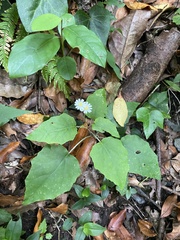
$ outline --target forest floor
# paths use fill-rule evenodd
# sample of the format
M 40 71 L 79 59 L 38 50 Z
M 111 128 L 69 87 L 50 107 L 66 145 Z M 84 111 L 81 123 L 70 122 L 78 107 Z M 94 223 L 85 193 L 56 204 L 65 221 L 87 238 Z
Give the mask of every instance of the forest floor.
M 160 93 L 166 91 L 170 118 L 164 120 L 164 129 L 158 127 L 150 137 L 146 139 L 143 130 L 143 125 L 133 116 L 125 130 L 126 134 L 135 130 L 145 140 L 149 143 L 153 151 L 157 154 L 161 173 L 161 180 L 146 178 L 136 174 L 129 174 L 129 186 L 132 191 L 128 196 L 121 196 L 114 185 L 109 182 L 106 187 L 108 186 L 108 194 L 102 199 L 86 205 L 79 209 L 73 210 L 71 206 L 80 200 L 73 188 L 69 191 L 53 199 L 49 199 L 23 206 L 23 199 L 25 191 L 25 180 L 31 167 L 31 161 L 42 148 L 42 144 L 33 143 L 25 138 L 39 125 L 19 118 L 11 120 L 0 127 L 0 208 L 13 215 L 13 219 L 17 219 L 17 213 L 21 214 L 23 234 L 20 239 L 27 239 L 33 232 L 38 230 L 40 224 L 44 218 L 47 226 L 43 233 L 43 239 L 63 240 L 74 239 L 77 230 L 80 225 L 79 220 L 85 213 L 91 211 L 92 215 L 92 221 L 106 228 L 103 234 L 96 236 L 87 236 L 86 239 L 136 240 L 153 239 L 180 239 L 180 117 L 180 91 L 167 84 L 165 80 L 173 81 L 180 71 L 180 55 L 179 50 L 180 40 L 180 33 L 177 27 L 172 22 L 172 16 L 176 9 L 171 6 L 165 11 L 158 9 L 158 14 L 154 14 L 152 8 L 140 9 L 130 10 L 128 3 L 125 7 L 113 10 L 116 19 L 113 26 L 126 32 L 126 46 L 116 33 L 109 34 L 108 47 L 115 57 L 118 66 L 127 65 L 121 69 L 122 80 L 119 80 L 110 67 L 103 69 L 83 58 L 75 57 L 78 63 L 76 76 L 68 82 L 70 97 L 66 98 L 63 92 L 46 83 L 39 74 L 35 74 L 28 82 L 24 82 L 20 79 L 11 80 L 4 69 L 0 69 L 0 103 L 4 105 L 32 111 L 47 116 L 54 116 L 66 111 L 78 121 L 83 123 L 85 116 L 72 108 L 72 104 L 79 98 L 85 99 L 97 90 L 105 88 L 109 97 L 116 97 L 121 83 L 122 87 L 122 95 L 126 101 L 137 101 L 142 105 L 154 91 Z M 90 188 L 91 194 L 101 195 L 104 176 L 96 170 L 89 156 L 81 175 L 75 183 L 83 188 Z M 70 219 L 70 228 L 63 226 Z M 1 227 L 6 228 L 4 222 Z M 131 49 L 131 54 L 126 53 Z M 0 216 L 0 224 L 3 222 Z M 161 5 L 160 0 L 157 4 Z M 179 84 L 177 80 L 176 87 Z M 114 96 L 111 91 L 115 92 Z

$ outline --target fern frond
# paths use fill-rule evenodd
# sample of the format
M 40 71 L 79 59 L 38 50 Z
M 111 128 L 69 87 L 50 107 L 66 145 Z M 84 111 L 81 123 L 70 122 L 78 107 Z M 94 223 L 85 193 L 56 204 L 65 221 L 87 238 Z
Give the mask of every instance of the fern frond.
M 13 44 L 14 40 L 13 41 L 15 32 L 18 22 L 19 18 L 17 10 L 16 4 L 14 4 L 10 7 L 12 8 L 7 9 L 1 16 L 0 29 L 0 64 L 4 67 L 6 71 L 8 71 L 7 67 L 8 63 L 8 59 L 10 52 L 10 50 Z
M 56 57 L 55 56 L 41 71 L 42 75 L 44 79 L 47 83 L 51 83 L 52 81 L 54 82 L 54 86 L 59 88 L 65 95 L 66 98 L 69 98 L 69 90 L 65 80 L 62 77 L 59 73 L 57 67 L 57 60 L 60 58 Z

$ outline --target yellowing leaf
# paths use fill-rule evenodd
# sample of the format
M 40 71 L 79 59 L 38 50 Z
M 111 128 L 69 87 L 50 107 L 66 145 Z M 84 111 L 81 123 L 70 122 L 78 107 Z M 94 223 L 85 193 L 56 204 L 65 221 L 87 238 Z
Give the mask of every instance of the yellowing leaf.
M 39 113 L 36 114 L 34 113 L 30 114 L 24 114 L 16 118 L 19 120 L 19 121 L 25 124 L 31 124 L 29 125 L 41 123 L 43 122 L 44 115 L 43 115 Z
M 115 99 L 113 106 L 113 115 L 115 119 L 118 123 L 120 126 L 124 127 L 125 122 L 128 116 L 128 111 L 126 103 L 122 96 L 120 95 L 119 97 Z
M 157 11 L 158 10 L 154 7 L 148 4 L 139 2 L 131 2 L 127 1 L 129 2 L 125 2 L 125 5 L 130 9 L 134 10 L 138 10 L 143 9 L 148 7 L 152 10 L 153 10 Z

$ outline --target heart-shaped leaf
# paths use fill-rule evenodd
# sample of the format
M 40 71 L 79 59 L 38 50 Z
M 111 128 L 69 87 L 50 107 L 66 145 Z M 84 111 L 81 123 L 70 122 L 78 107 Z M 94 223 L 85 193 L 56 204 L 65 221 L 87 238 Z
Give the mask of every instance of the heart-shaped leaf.
M 32 166 L 28 175 L 26 179 L 26 188 L 24 204 L 29 204 L 36 201 L 44 200 L 48 199 L 52 199 L 65 192 L 69 191 L 76 179 L 80 174 L 79 164 L 76 158 L 69 154 L 67 150 L 63 146 L 59 145 L 46 145 L 38 154 L 32 161 Z
M 19 77 L 27 76 L 32 74 L 43 68 L 54 56 L 56 54 L 60 47 L 60 45 L 58 37 L 57 37 L 52 34 L 38 33 L 30 35 L 29 35 L 20 41 L 14 44 L 14 45 L 11 52 L 9 57 L 8 68 L 10 77 L 14 78 Z

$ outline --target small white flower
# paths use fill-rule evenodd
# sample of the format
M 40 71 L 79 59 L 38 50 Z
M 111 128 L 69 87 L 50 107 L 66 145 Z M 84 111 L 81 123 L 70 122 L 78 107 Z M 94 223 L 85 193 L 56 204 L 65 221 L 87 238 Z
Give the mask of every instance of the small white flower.
M 77 99 L 74 104 L 76 109 L 81 111 L 82 112 L 86 114 L 86 113 L 90 113 L 92 110 L 92 105 L 90 103 L 86 102 L 82 99 Z
M 77 99 L 74 104 L 76 109 L 82 111 L 84 110 L 84 99 Z
M 92 105 L 90 103 L 86 102 L 84 102 L 84 106 L 83 111 L 85 114 L 88 113 L 92 112 Z

